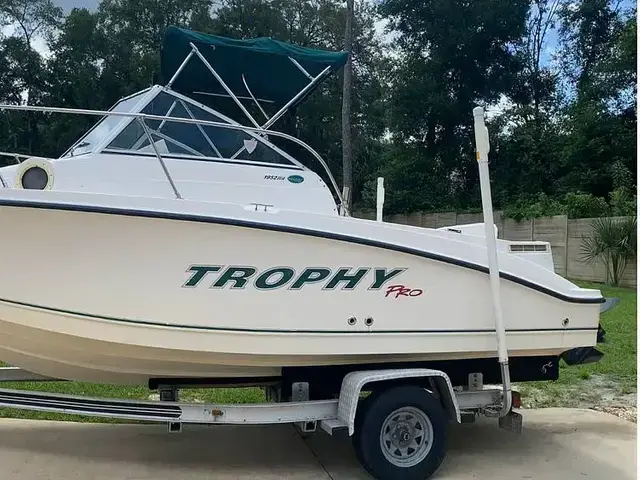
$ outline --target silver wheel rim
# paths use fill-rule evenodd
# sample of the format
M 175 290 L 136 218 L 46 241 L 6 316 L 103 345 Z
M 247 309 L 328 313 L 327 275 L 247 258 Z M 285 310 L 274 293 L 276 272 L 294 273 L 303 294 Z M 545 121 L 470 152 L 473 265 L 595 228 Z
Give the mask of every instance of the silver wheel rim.
M 396 410 L 387 416 L 380 431 L 380 445 L 384 456 L 393 466 L 408 468 L 416 465 L 423 461 L 431 450 L 433 443 L 433 426 L 428 416 L 418 408 L 407 406 Z

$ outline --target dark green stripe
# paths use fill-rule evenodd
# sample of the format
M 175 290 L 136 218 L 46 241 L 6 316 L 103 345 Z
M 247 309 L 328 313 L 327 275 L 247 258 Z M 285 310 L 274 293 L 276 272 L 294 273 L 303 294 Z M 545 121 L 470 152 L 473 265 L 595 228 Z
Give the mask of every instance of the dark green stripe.
M 94 315 L 75 311 L 41 306 L 29 303 L 0 298 L 0 302 L 57 313 L 77 316 L 92 319 L 99 319 L 113 322 L 153 326 L 164 327 L 176 329 L 191 329 L 209 331 L 240 332 L 245 333 L 275 333 L 294 334 L 299 333 L 320 334 L 345 334 L 354 335 L 365 334 L 369 335 L 376 334 L 405 334 L 428 333 L 495 333 L 494 329 L 439 330 L 434 329 L 416 330 L 377 330 L 373 332 L 366 331 L 338 330 L 273 329 L 256 329 L 244 328 L 212 327 L 197 325 L 187 325 L 118 318 L 101 315 Z M 597 328 L 575 327 L 571 328 L 523 329 L 507 329 L 506 332 L 542 332 L 565 331 L 597 331 Z

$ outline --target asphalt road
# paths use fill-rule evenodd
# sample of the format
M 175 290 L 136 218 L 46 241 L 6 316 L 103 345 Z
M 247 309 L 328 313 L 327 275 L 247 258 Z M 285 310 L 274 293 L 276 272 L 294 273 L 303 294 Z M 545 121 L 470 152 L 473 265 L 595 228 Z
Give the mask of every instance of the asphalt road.
M 0 419 L 0 479 L 5 480 L 79 479 L 86 480 L 141 480 L 314 479 L 371 479 L 361 469 L 354 456 L 349 439 L 345 437 L 332 438 L 322 432 L 303 440 L 290 425 L 266 426 L 198 426 L 186 427 L 181 434 L 166 434 L 166 426 L 113 425 Z M 623 480 L 636 478 L 636 425 L 611 415 L 587 410 L 565 409 L 524 410 L 524 430 L 521 436 L 499 429 L 495 420 L 482 419 L 474 424 L 454 426 L 450 431 L 449 454 L 433 480 L 501 480 L 531 479 L 538 480 L 608 479 Z

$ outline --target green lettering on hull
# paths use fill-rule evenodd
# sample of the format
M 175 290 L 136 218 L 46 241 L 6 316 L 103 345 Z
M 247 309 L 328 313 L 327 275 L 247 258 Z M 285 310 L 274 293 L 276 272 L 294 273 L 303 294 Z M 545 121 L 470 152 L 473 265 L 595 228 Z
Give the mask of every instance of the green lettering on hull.
M 372 290 L 377 290 L 381 288 L 386 283 L 390 280 L 406 270 L 405 268 L 396 268 L 387 273 L 387 268 L 376 268 L 374 272 L 375 273 L 375 277 L 373 284 L 368 288 Z
M 186 287 L 196 287 L 200 282 L 207 274 L 207 273 L 219 271 L 222 267 L 218 266 L 196 265 L 192 265 L 186 272 L 193 272 L 193 274 L 187 281 L 183 286 Z
M 287 284 L 295 275 L 295 269 L 288 267 L 276 267 L 265 271 L 257 277 L 254 283 L 256 288 L 262 290 L 270 290 L 279 288 Z
M 259 290 L 274 290 L 288 286 L 288 290 L 301 290 L 305 288 L 324 283 L 320 290 L 334 290 L 339 287 L 343 290 L 354 290 L 362 283 L 363 279 L 369 275 L 367 290 L 380 290 L 390 281 L 405 272 L 408 268 L 360 267 L 340 267 L 334 273 L 330 267 L 305 267 L 296 276 L 296 269 L 289 266 L 270 267 L 264 270 L 251 266 L 233 265 L 229 266 L 219 265 L 192 265 L 185 271 L 190 274 L 183 287 L 193 288 L 201 285 L 207 275 L 217 273 L 217 277 L 209 287 L 215 289 L 243 289 L 250 285 Z
M 224 288 L 228 282 L 233 282 L 232 289 L 240 289 L 244 288 L 249 278 L 255 274 L 257 270 L 255 267 L 250 267 L 230 266 L 220 276 L 217 281 L 213 284 L 211 288 Z
M 294 282 L 289 288 L 293 290 L 298 290 L 302 288 L 305 284 L 317 283 L 323 281 L 331 275 L 331 269 L 327 268 L 305 268 Z
M 368 272 L 370 268 L 358 268 L 355 273 L 349 275 L 350 268 L 340 268 L 334 275 L 329 282 L 325 285 L 324 289 L 334 289 L 341 283 L 345 283 L 342 289 L 351 290 L 355 288 L 362 279 Z

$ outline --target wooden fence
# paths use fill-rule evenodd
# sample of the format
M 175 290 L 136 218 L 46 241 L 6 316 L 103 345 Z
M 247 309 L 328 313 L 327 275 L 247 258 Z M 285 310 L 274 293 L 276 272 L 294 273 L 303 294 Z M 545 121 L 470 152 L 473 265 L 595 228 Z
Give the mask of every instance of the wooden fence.
M 537 240 L 550 242 L 556 272 L 564 277 L 573 279 L 600 282 L 604 282 L 606 277 L 604 265 L 600 262 L 592 265 L 586 264 L 580 260 L 580 249 L 583 236 L 590 236 L 593 232 L 590 224 L 593 219 L 586 218 L 580 219 L 570 219 L 565 215 L 538 218 L 519 221 L 503 218 L 501 211 L 495 211 L 494 216 L 494 222 L 498 228 L 498 236 L 503 239 L 510 240 Z M 474 214 L 450 212 L 438 213 L 418 213 L 398 214 L 383 217 L 385 222 L 396 223 L 431 228 L 437 228 L 459 224 L 475 223 L 484 221 L 481 213 Z M 637 267 L 634 260 L 628 265 L 621 281 L 621 285 L 632 287 L 637 287 Z M 362 218 L 375 219 L 375 212 L 355 212 L 354 216 Z

